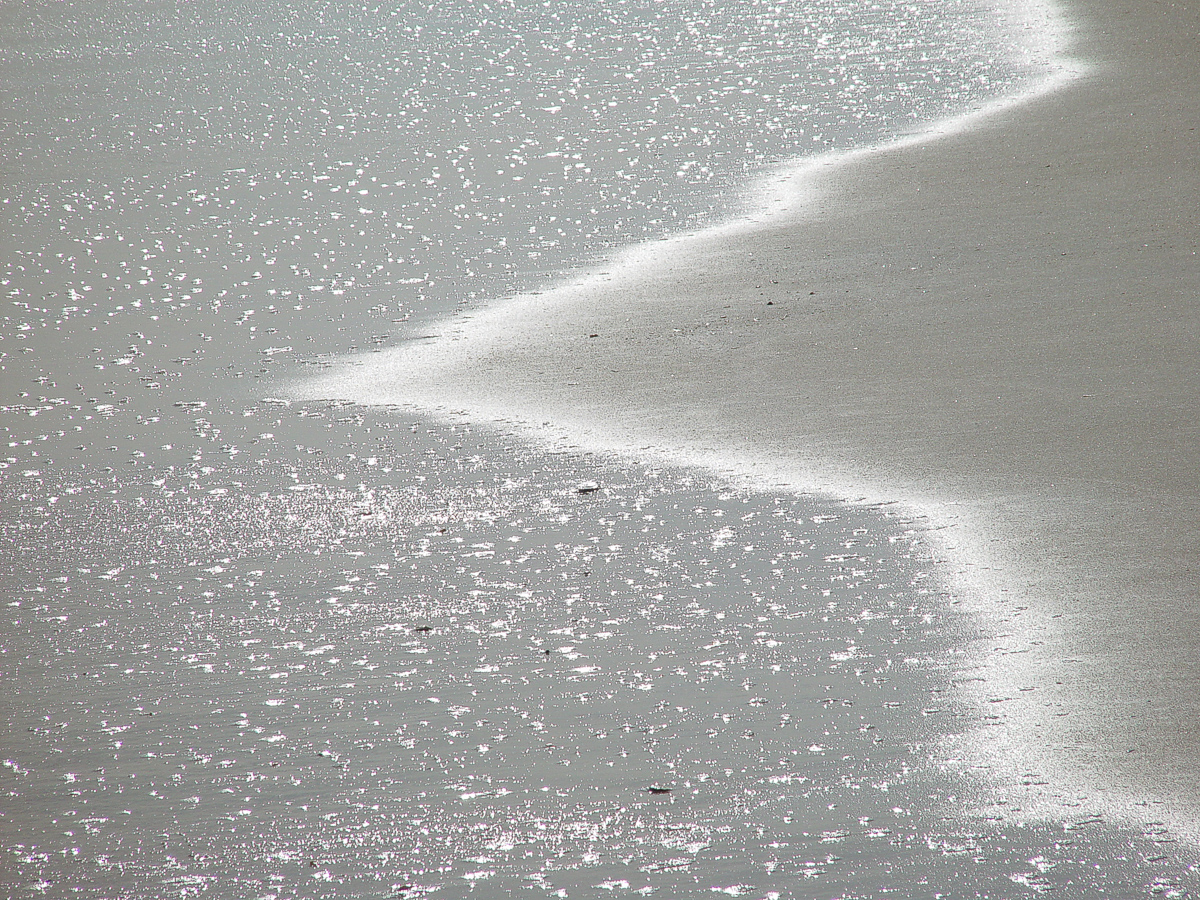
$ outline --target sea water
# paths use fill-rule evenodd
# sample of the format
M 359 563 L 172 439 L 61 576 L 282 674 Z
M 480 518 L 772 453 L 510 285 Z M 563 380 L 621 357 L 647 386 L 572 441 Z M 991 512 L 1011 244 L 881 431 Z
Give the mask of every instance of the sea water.
M 1085 803 L 1069 822 L 1021 824 L 1020 810 L 988 799 L 985 775 L 940 749 L 942 738 L 988 717 L 952 701 L 961 650 L 975 635 L 940 584 L 923 523 L 884 508 L 852 509 L 815 497 L 743 493 L 699 473 L 529 446 L 510 436 L 396 411 L 280 400 L 282 376 L 337 364 L 342 355 L 419 339 L 433 321 L 496 297 L 557 281 L 622 245 L 711 223 L 739 209 L 748 177 L 795 155 L 868 144 L 1013 90 L 1038 73 L 1038 47 L 969 3 L 405 3 L 149 3 L 0 5 L 2 319 L 0 339 L 3 630 L 0 635 L 0 881 L 11 896 L 613 896 L 854 896 L 1182 894 L 1193 877 L 1152 815 L 1134 832 L 1107 826 Z

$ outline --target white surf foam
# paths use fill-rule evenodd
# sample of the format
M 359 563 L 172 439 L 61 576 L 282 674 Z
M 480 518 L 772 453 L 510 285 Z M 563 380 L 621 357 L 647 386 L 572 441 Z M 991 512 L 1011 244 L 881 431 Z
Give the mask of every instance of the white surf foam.
M 594 269 L 546 291 L 502 299 L 470 315 L 443 321 L 425 338 L 382 352 L 346 360 L 317 378 L 293 385 L 294 396 L 402 406 L 449 420 L 501 423 L 521 431 L 533 444 L 554 449 L 566 447 L 706 470 L 748 489 L 822 493 L 853 504 L 901 503 L 913 516 L 927 523 L 927 537 L 950 590 L 985 621 L 995 608 L 989 599 L 1004 590 L 1016 563 L 970 507 L 942 497 L 898 496 L 894 485 L 864 481 L 861 476 L 808 458 L 768 458 L 751 447 L 709 446 L 654 427 L 621 426 L 618 430 L 595 413 L 528 402 L 515 387 L 499 402 L 464 392 L 463 373 L 478 372 L 489 356 L 510 352 L 520 343 L 537 343 L 539 334 L 553 335 L 555 321 L 590 303 L 600 287 L 608 293 L 638 284 L 648 273 L 704 254 L 703 247 L 803 220 L 813 208 L 827 176 L 869 158 L 929 144 L 980 127 L 993 118 L 1061 90 L 1087 73 L 1088 64 L 1069 57 L 1071 26 L 1054 3 L 1031 0 L 996 11 L 1001 25 L 1024 37 L 1021 53 L 1040 62 L 1043 73 L 1015 91 L 872 146 L 802 157 L 779 166 L 749 187 L 744 213 L 712 227 L 628 247 Z M 1098 783 L 1084 784 L 1034 739 L 1039 712 L 1029 706 L 1010 711 L 1005 726 L 968 735 L 946 750 L 994 773 L 997 794 L 1026 819 L 1067 820 L 1081 792 L 1110 817 L 1141 824 L 1147 814 L 1143 799 L 1118 793 Z M 1020 621 L 1005 621 L 1002 647 L 970 662 L 978 676 L 968 701 L 980 704 L 995 695 L 1014 695 L 1046 674 L 1035 669 L 1044 663 L 1021 650 L 1052 638 L 1057 626 L 1050 616 L 1032 608 Z M 1040 797 L 1013 790 L 1013 781 L 1030 773 L 1040 773 L 1051 784 Z M 995 621 L 984 629 L 994 638 L 1000 630 Z

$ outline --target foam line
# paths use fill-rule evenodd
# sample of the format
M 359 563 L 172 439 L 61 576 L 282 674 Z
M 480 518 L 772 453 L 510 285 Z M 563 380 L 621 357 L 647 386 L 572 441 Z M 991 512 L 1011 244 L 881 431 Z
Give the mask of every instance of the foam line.
M 470 388 L 487 379 L 488 360 L 523 352 L 521 348 L 562 339 L 555 326 L 593 305 L 598 291 L 611 298 L 644 282 L 649 274 L 703 259 L 709 247 L 803 221 L 819 203 L 825 178 L 875 157 L 897 154 L 982 128 L 997 117 L 1060 91 L 1090 72 L 1087 64 L 1068 56 L 1070 30 L 1057 6 L 1031 2 L 1009 8 L 1010 19 L 1041 22 L 1035 51 L 1046 61 L 1045 72 L 1016 93 L 998 97 L 963 113 L 936 120 L 907 134 L 870 146 L 798 158 L 773 170 L 749 187 L 745 213 L 705 229 L 631 246 L 584 275 L 545 291 L 501 300 L 469 316 L 443 321 L 430 338 L 346 361 L 321 377 L 295 386 L 296 396 L 346 399 L 365 404 L 397 404 L 453 420 L 501 422 L 521 430 L 536 446 L 567 446 L 707 470 L 750 489 L 824 493 L 848 502 L 871 504 L 900 501 L 912 515 L 928 523 L 928 540 L 953 591 L 982 617 L 990 612 L 986 598 L 1002 587 L 1003 575 L 1019 565 L 973 509 L 948 497 L 908 492 L 892 483 L 865 479 L 853 469 L 801 451 L 788 458 L 765 455 L 753 445 L 710 444 L 663 429 L 661 425 L 624 422 L 615 428 L 594 408 L 576 408 L 538 400 L 516 383 L 485 395 Z M 1056 761 L 1020 735 L 1026 723 L 1013 721 L 1002 739 L 990 734 L 982 743 L 960 748 L 964 754 L 990 757 L 993 769 L 1054 771 Z M 977 695 L 1014 689 L 1030 677 L 1014 655 L 998 661 L 977 661 L 984 679 Z M 1011 646 L 1054 634 L 1056 623 L 1034 611 L 1019 623 L 1008 625 Z M 1134 822 L 1141 816 L 1136 799 L 1108 793 L 1103 801 L 1111 814 Z M 1057 798 L 1048 798 L 1044 806 L 1026 806 L 1029 818 L 1061 816 Z

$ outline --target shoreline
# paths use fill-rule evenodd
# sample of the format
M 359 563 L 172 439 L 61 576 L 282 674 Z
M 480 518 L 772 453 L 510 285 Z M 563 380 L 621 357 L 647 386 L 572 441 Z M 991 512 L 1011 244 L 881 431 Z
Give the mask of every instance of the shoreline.
M 1130 14 L 1076 1 L 1076 48 L 1092 67 L 1087 80 L 1002 110 L 970 129 L 882 148 L 825 171 L 802 216 L 725 233 L 654 243 L 633 252 L 671 258 L 601 283 L 555 291 L 475 317 L 447 347 L 405 347 L 348 378 L 319 383 L 315 392 L 369 402 L 408 402 L 553 427 L 576 442 L 617 450 L 655 446 L 679 462 L 759 474 L 848 498 L 902 499 L 941 512 L 953 576 L 1007 636 L 982 664 L 988 691 L 1004 693 L 1005 728 L 988 730 L 999 765 L 1047 776 L 1046 815 L 1083 795 L 1119 816 L 1147 802 L 1179 831 L 1195 830 L 1200 798 L 1195 783 L 1197 701 L 1187 696 L 1200 674 L 1189 604 L 1195 597 L 1200 509 L 1195 422 L 1200 420 L 1195 354 L 1200 315 L 1187 302 L 1200 294 L 1194 223 L 1200 190 L 1195 14 L 1142 3 Z M 378 383 L 384 371 L 409 381 L 390 390 Z

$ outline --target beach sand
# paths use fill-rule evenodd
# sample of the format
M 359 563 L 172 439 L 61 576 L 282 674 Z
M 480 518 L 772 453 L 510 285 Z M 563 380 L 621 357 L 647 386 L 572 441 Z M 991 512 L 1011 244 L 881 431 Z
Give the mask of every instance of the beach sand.
M 946 566 L 995 626 L 977 662 L 986 678 L 978 702 L 993 701 L 1005 728 L 986 729 L 995 767 L 1042 774 L 1049 803 L 1091 802 L 1115 811 L 1150 802 L 1163 818 L 1186 830 L 1200 812 L 1200 627 L 1200 256 L 1200 10 L 1180 4 L 1078 0 L 1065 7 L 1072 47 L 1087 74 L 1056 91 L 998 111 L 965 130 L 853 157 L 816 175 L 800 214 L 659 245 L 647 263 L 477 318 L 453 337 L 371 362 L 325 395 L 448 406 L 564 429 L 612 446 L 653 446 L 688 458 L 751 465 L 803 488 L 822 488 L 849 499 L 899 499 L 939 512 Z

